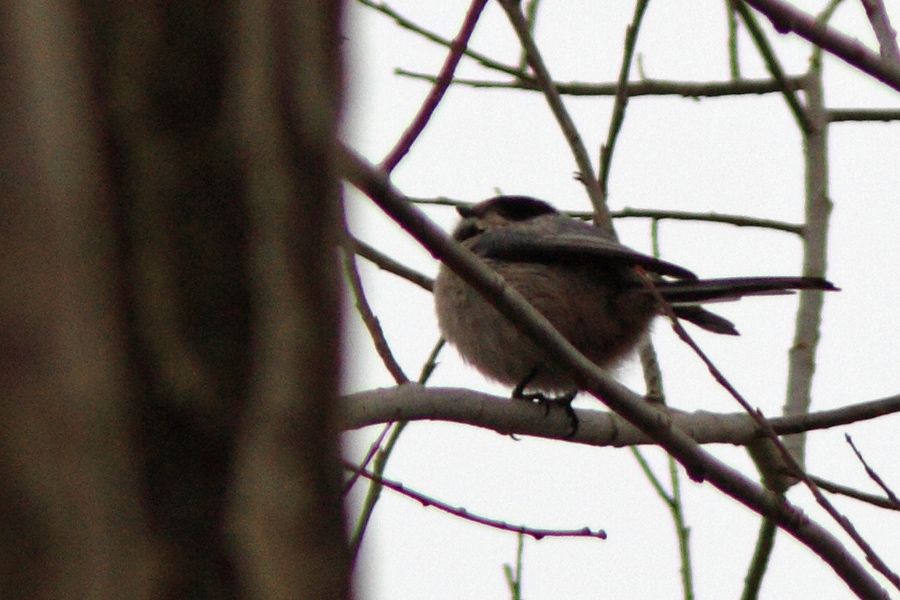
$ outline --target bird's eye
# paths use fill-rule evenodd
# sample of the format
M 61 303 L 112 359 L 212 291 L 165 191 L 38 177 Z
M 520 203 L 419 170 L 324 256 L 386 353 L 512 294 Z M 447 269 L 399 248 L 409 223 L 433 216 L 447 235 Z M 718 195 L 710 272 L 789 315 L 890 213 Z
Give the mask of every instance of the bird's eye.
M 483 232 L 483 228 L 479 226 L 477 222 L 473 219 L 466 219 L 459 224 L 453 233 L 453 238 L 458 241 L 463 241 L 473 237 Z

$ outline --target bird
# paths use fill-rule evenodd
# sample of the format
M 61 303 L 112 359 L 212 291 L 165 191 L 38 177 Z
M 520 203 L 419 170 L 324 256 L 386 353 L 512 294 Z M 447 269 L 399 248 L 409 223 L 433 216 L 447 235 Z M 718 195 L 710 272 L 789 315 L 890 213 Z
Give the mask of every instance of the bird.
M 500 195 L 475 204 L 456 207 L 461 218 L 451 236 L 478 256 L 541 312 L 570 343 L 600 368 L 615 367 L 646 336 L 652 320 L 665 312 L 658 298 L 664 299 L 677 317 L 717 334 L 739 335 L 733 322 L 703 308 L 702 303 L 736 300 L 744 296 L 792 293 L 796 290 L 838 290 L 832 283 L 820 277 L 742 277 L 702 279 L 686 268 L 630 249 L 596 226 L 563 214 L 545 201 L 525 196 Z M 557 396 L 571 401 L 578 389 L 573 372 L 553 358 L 443 263 L 436 278 L 433 291 L 438 324 L 444 338 L 458 350 L 464 360 L 491 380 L 514 387 L 513 397 L 530 399 Z M 645 282 L 648 275 L 659 294 L 654 293 Z

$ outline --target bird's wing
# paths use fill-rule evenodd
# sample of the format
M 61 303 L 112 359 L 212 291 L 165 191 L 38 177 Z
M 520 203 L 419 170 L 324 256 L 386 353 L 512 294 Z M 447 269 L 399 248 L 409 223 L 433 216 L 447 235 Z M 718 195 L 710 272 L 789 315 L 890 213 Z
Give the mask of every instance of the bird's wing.
M 485 232 L 472 244 L 471 249 L 481 257 L 522 262 L 563 262 L 600 263 L 606 261 L 624 265 L 640 266 L 651 272 L 683 279 L 698 279 L 694 273 L 680 266 L 640 253 L 606 237 L 600 232 L 594 233 L 590 231 L 558 232 L 550 234 L 545 234 L 528 231 L 516 231 L 509 228 Z

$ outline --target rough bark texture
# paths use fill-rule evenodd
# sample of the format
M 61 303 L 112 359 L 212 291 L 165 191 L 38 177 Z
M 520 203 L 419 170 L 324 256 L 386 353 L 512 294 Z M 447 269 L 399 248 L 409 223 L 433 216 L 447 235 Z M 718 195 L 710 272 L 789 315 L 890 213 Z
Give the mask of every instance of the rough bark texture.
M 289 5 L 248 2 L 240 9 L 238 102 L 243 138 L 254 142 L 241 148 L 247 158 L 249 196 L 257 234 L 253 241 L 253 285 L 258 311 L 254 354 L 259 358 L 252 391 L 256 402 L 248 408 L 238 459 L 233 511 L 240 567 L 251 597 L 328 599 L 348 597 L 347 558 L 340 504 L 336 438 L 337 322 L 336 230 L 339 202 L 336 174 L 335 119 L 341 71 L 337 59 L 339 13 L 332 2 L 314 2 Z
M 334 248 L 338 193 L 332 152 L 340 97 L 339 41 L 340 3 L 264 4 L 147 1 L 74 3 L 10 2 L 0 7 L 0 48 L 4 57 L 0 89 L 0 168 L 0 436 L 0 597 L 229 598 L 267 596 L 333 598 L 349 596 L 333 414 L 337 374 L 338 302 Z
M 150 542 L 127 422 L 129 375 L 126 353 L 125 320 L 117 300 L 117 253 L 111 210 L 114 202 L 102 164 L 85 55 L 86 41 L 75 11 L 63 3 L 9 2 L 0 6 L 0 53 L 4 57 L 0 88 L 0 330 L 0 532 L 0 595 L 4 598 L 120 598 L 126 589 L 130 598 L 150 598 L 147 582 L 158 574 L 158 556 Z

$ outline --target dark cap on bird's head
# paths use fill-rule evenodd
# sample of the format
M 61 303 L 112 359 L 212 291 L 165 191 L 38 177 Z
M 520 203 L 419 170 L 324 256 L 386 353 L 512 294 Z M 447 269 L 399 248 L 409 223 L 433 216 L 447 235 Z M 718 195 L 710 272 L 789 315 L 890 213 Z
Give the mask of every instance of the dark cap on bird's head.
M 490 213 L 495 213 L 510 221 L 520 221 L 548 214 L 559 214 L 557 210 L 547 202 L 526 196 L 497 196 L 470 206 L 458 206 L 457 211 L 463 218 L 484 216 Z

